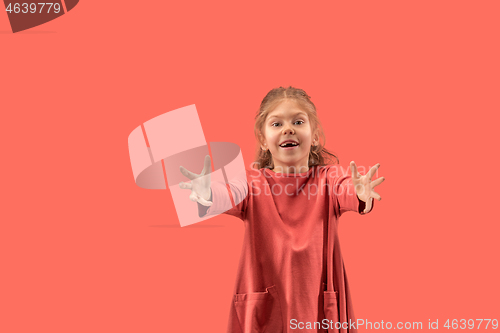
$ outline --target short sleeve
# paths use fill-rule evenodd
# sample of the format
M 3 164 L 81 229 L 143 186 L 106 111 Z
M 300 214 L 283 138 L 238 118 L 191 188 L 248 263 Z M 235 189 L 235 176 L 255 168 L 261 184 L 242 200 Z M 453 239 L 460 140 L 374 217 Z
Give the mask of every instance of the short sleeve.
M 363 211 L 365 208 L 365 202 L 361 201 L 357 196 L 354 186 L 352 182 L 352 178 L 348 169 L 346 170 L 339 166 L 336 165 L 327 167 L 326 181 L 329 194 L 330 205 L 332 206 L 335 213 L 339 218 L 344 212 L 351 211 L 357 212 L 361 215 L 366 215 Z M 373 201 L 372 203 L 372 207 L 368 213 L 373 209 Z
M 211 182 L 212 204 L 209 208 L 198 203 L 198 212 L 200 217 L 211 216 L 215 216 L 221 214 L 228 214 L 237 217 L 242 220 L 244 220 L 246 211 L 248 204 L 248 197 L 249 187 L 246 175 L 242 175 L 242 176 L 232 180 L 227 184 L 223 182 Z

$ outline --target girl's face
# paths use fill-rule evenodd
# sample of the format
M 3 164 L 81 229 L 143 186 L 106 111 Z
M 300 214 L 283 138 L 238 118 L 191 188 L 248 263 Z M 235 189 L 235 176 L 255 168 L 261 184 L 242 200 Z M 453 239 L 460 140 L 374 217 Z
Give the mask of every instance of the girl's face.
M 308 171 L 309 154 L 312 145 L 317 145 L 319 141 L 319 136 L 317 130 L 314 133 L 307 113 L 299 108 L 295 102 L 291 101 L 285 101 L 269 113 L 263 125 L 261 133 L 261 148 L 270 150 L 273 159 L 275 172 L 290 173 L 298 173 Z

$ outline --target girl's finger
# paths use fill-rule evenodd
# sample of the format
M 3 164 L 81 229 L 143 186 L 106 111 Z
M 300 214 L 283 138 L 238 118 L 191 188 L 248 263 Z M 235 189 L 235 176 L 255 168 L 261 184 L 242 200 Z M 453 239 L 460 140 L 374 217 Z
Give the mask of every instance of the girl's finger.
M 200 197 L 199 197 L 197 202 L 204 206 L 210 206 L 214 203 L 209 201 L 208 201 Z
M 193 184 L 189 183 L 180 182 L 179 184 L 180 188 L 185 189 L 192 189 L 192 185 Z
M 371 196 L 379 201 L 381 200 L 381 197 L 377 192 L 373 191 L 371 192 Z
M 199 198 L 198 197 L 195 192 L 192 192 L 189 197 L 190 200 L 196 202 L 197 202 Z
M 368 173 L 369 180 L 370 179 L 371 179 L 377 170 L 380 166 L 380 163 L 378 163 L 370 169 Z
M 360 176 L 359 171 L 358 173 L 357 167 L 354 161 L 352 161 L 350 162 L 351 172 L 352 178 L 359 178 Z
M 198 175 L 195 174 L 189 171 L 182 166 L 180 166 L 180 170 L 183 175 L 192 180 L 198 178 Z
M 206 155 L 205 158 L 204 163 L 204 167 L 202 171 L 201 175 L 205 175 L 211 172 L 211 159 L 209 155 Z
M 374 199 L 370 198 L 366 203 L 366 204 L 365 208 L 363 212 L 366 214 L 369 212 L 372 206 L 372 200 Z
M 384 177 L 380 177 L 370 183 L 371 187 L 373 188 L 381 184 L 385 179 Z

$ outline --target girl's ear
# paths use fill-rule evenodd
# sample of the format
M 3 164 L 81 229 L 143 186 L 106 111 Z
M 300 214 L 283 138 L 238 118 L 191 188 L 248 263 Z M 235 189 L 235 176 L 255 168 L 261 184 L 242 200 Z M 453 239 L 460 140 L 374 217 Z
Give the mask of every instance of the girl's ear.
M 265 139 L 262 133 L 263 132 L 259 132 L 259 137 L 260 145 L 262 150 L 267 150 L 267 145 L 265 141 Z
M 315 146 L 319 145 L 319 129 L 316 129 L 314 132 L 313 137 L 312 135 L 313 141 L 313 145 Z

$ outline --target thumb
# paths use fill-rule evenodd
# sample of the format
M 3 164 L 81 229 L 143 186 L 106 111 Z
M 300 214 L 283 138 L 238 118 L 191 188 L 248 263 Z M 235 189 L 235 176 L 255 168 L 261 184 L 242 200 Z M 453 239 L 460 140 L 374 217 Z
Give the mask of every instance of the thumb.
M 366 214 L 370 211 L 372 206 L 373 198 L 370 197 L 368 201 L 367 200 L 365 208 L 363 212 Z
M 193 191 L 192 191 L 189 197 L 190 200 L 195 202 L 198 201 L 198 197 L 196 193 Z

